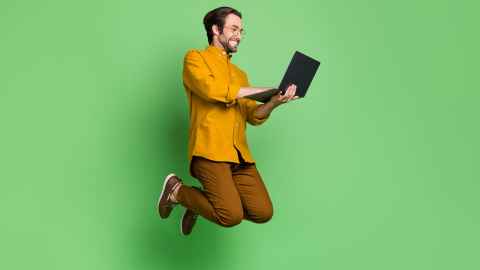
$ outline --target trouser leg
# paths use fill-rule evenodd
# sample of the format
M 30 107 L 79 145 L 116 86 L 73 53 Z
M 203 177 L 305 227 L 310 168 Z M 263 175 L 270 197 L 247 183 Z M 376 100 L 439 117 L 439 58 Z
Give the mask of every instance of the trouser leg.
M 264 223 L 272 219 L 273 211 L 272 203 L 265 185 L 255 165 L 254 164 L 233 165 L 232 174 L 233 181 L 239 193 L 240 198 L 244 211 L 244 218 L 255 223 Z
M 201 190 L 186 186 L 182 186 L 178 192 L 177 199 L 179 203 L 197 213 L 207 219 L 220 225 L 228 227 L 233 226 L 240 223 L 243 218 L 243 209 L 241 200 L 235 184 L 232 177 L 231 164 L 226 162 L 218 162 L 199 157 L 194 157 L 192 161 L 192 175 L 199 180 L 203 187 L 203 190 Z

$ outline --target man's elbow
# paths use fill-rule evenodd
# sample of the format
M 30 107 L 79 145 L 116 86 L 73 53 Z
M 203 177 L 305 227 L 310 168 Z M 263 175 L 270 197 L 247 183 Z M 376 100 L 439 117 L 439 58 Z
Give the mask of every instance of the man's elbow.
M 269 117 L 261 118 L 256 118 L 254 117 L 247 120 L 247 122 L 253 126 L 258 126 L 266 122 L 268 118 Z

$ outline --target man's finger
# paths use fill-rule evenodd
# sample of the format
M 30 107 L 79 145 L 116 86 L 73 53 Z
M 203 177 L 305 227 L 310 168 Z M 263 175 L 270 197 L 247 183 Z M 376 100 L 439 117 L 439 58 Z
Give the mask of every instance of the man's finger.
M 290 88 L 289 90 L 287 90 L 286 94 L 285 92 L 285 96 L 288 100 L 288 98 L 291 92 Z
M 293 87 L 288 94 L 288 98 L 290 99 L 293 95 L 295 91 L 295 90 Z
M 294 97 L 296 92 L 296 88 L 293 88 L 291 92 L 289 94 L 289 100 L 290 100 Z
M 287 91 L 287 96 L 291 96 L 293 92 L 295 89 L 294 85 L 293 85 L 289 87 Z
M 289 94 L 289 100 L 290 100 L 295 96 L 296 90 L 296 86 L 294 86 L 291 90 L 291 92 Z
M 292 88 L 293 90 L 294 86 L 292 83 L 291 85 L 289 85 L 288 89 L 287 87 L 287 92 L 291 91 Z

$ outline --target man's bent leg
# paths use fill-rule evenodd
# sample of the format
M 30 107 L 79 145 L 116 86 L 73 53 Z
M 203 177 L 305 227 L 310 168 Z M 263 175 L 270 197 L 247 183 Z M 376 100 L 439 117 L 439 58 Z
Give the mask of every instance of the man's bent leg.
M 239 224 L 243 218 L 243 210 L 239 194 L 233 181 L 231 172 L 230 163 L 213 161 L 199 157 L 195 157 L 192 161 L 192 175 L 199 180 L 203 187 L 203 191 L 190 187 L 184 185 L 180 187 L 177 195 L 177 199 L 180 204 L 211 221 L 220 225 L 227 227 L 233 226 Z
M 255 165 L 256 164 L 244 164 L 234 167 L 232 174 L 233 179 L 239 193 L 244 210 L 244 218 L 255 223 L 264 223 L 270 220 L 273 214 L 273 208 L 272 203 L 265 185 Z

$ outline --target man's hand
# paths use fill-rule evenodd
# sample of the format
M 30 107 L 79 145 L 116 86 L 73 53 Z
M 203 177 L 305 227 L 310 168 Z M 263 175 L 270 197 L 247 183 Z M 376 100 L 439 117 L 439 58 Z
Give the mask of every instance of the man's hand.
M 295 84 L 291 84 L 287 89 L 284 95 L 281 94 L 281 92 L 271 97 L 272 98 L 268 101 L 275 107 L 276 107 L 280 105 L 296 99 L 300 97 L 296 96 L 295 95 L 297 87 Z
M 292 84 L 287 88 L 287 89 L 284 95 L 282 95 L 280 91 L 276 96 L 272 96 L 268 102 L 258 106 L 256 110 L 255 111 L 255 116 L 260 119 L 264 118 L 269 116 L 272 111 L 278 106 L 282 104 L 286 103 L 291 100 L 294 100 L 300 97 L 296 96 L 295 97 L 296 89 L 296 85 Z

